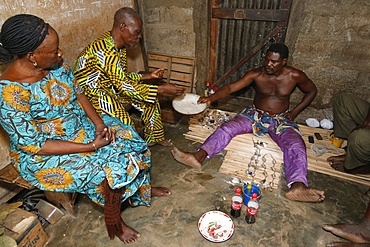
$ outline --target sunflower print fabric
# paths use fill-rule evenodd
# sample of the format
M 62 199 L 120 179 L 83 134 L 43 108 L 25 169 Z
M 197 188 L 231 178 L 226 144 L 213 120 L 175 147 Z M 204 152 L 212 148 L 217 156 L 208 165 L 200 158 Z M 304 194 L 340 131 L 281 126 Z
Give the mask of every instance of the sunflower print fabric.
M 101 192 L 101 183 L 106 178 L 110 186 L 114 189 L 125 187 L 125 193 L 122 197 L 122 202 L 130 197 L 130 203 L 135 206 L 140 205 L 150 206 L 151 189 L 149 171 L 151 166 L 150 159 L 150 152 L 145 141 L 136 133 L 131 125 L 125 125 L 118 119 L 105 114 L 101 115 L 106 125 L 113 129 L 116 134 L 116 142 L 101 148 L 94 152 L 79 153 L 62 155 L 37 155 L 47 140 L 61 140 L 79 143 L 89 143 L 95 139 L 95 126 L 88 118 L 78 101 L 76 95 L 83 92 L 75 81 L 71 71 L 66 64 L 53 70 L 42 80 L 32 84 L 15 82 L 4 80 L 0 80 L 0 123 L 9 135 L 11 152 L 10 156 L 12 162 L 23 178 L 32 185 L 42 190 L 61 192 L 77 192 L 86 194 L 96 203 L 104 206 L 104 198 Z

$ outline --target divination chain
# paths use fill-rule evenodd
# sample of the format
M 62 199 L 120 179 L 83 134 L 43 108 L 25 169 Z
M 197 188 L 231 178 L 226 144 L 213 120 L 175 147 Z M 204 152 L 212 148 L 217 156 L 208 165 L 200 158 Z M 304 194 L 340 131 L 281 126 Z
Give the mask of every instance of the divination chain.
M 247 170 L 245 171 L 247 175 L 252 177 L 252 179 L 254 178 L 256 174 L 256 170 L 258 170 L 258 168 L 259 160 L 260 156 L 262 160 L 262 164 L 260 165 L 263 169 L 262 175 L 263 173 L 264 177 L 259 183 L 265 188 L 269 188 L 270 190 L 272 190 L 276 176 L 276 163 L 277 163 L 275 159 L 272 155 L 271 153 L 266 153 L 261 157 L 261 151 L 261 147 L 265 147 L 267 145 L 265 142 L 255 141 L 252 138 L 254 145 L 255 151 L 253 155 L 251 157 L 249 162 L 247 166 Z M 272 165 L 271 169 L 273 172 L 271 176 L 272 180 L 267 184 L 265 184 L 267 180 L 268 176 L 266 162 L 267 161 L 266 156 L 271 156 L 272 161 Z

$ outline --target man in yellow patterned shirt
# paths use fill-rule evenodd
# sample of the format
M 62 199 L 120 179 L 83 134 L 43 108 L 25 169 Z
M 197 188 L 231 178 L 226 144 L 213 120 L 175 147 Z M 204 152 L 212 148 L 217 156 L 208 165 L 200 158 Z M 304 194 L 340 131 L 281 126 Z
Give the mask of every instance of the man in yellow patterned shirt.
M 163 126 L 160 113 L 160 106 L 158 100 L 158 94 L 164 93 L 176 96 L 183 94 L 185 88 L 174 84 L 154 85 L 146 84 L 142 83 L 143 80 L 156 79 L 161 79 L 163 75 L 164 69 L 158 69 L 148 73 L 140 74 L 127 71 L 126 49 L 137 45 L 142 37 L 142 20 L 136 11 L 131 8 L 123 7 L 115 13 L 113 26 L 112 30 L 105 33 L 99 38 L 90 43 L 81 53 L 75 65 L 74 72 L 76 79 L 98 113 L 105 113 L 118 118 L 125 124 L 133 125 L 133 121 L 124 107 L 125 104 L 130 104 L 136 109 L 140 111 L 144 126 L 144 138 L 148 145 L 153 145 L 158 143 L 167 147 L 172 144 L 165 140 Z

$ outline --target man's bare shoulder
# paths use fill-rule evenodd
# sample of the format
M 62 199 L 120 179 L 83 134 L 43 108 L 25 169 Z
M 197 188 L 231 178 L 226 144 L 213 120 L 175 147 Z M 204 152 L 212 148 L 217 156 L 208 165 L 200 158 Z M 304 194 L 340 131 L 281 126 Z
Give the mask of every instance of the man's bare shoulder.
M 303 71 L 298 69 L 291 66 L 284 66 L 284 68 L 285 74 L 289 74 L 293 77 L 300 76 L 306 76 L 306 75 Z
M 253 78 L 257 78 L 259 76 L 263 74 L 263 69 L 262 67 L 258 67 L 260 68 L 253 69 L 247 72 L 245 75 L 246 76 Z

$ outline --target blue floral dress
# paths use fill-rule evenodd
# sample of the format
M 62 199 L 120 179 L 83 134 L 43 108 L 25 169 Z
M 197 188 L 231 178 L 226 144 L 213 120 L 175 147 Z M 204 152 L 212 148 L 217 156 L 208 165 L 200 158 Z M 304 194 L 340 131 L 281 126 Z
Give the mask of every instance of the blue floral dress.
M 105 114 L 101 115 L 105 124 L 116 132 L 116 142 L 100 148 L 96 152 L 92 152 L 58 155 L 37 155 L 47 140 L 61 140 L 79 143 L 89 143 L 95 139 L 95 127 L 77 100 L 76 94 L 83 93 L 75 81 L 71 69 L 65 64 L 53 70 L 43 79 L 35 83 L 21 83 L 5 80 L 0 80 L 0 123 L 10 137 L 11 160 L 22 177 L 30 184 L 42 190 L 61 192 L 77 192 L 86 194 L 96 203 L 104 205 L 101 182 L 106 178 L 110 186 L 115 189 L 124 187 L 126 190 L 122 197 L 122 202 L 130 197 L 130 202 L 133 206 L 140 205 L 150 206 L 151 190 L 149 171 L 151 166 L 150 159 L 150 152 L 145 141 L 139 136 L 132 126 L 122 124 L 119 119 L 111 117 Z

